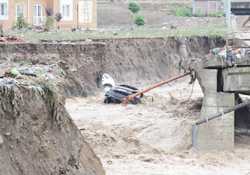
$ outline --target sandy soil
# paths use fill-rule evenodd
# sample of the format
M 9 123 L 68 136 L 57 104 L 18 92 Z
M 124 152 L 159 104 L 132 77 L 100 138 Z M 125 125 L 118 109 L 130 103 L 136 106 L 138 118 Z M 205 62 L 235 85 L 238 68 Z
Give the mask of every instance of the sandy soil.
M 149 175 L 182 174 L 236 174 L 243 175 L 250 174 L 250 149 L 249 145 L 250 141 L 249 137 L 238 135 L 235 139 L 235 148 L 233 152 L 217 152 L 216 150 L 210 153 L 199 153 L 191 148 L 191 126 L 199 117 L 199 110 L 203 95 L 198 82 L 195 83 L 192 95 L 189 101 L 187 101 L 192 91 L 192 86 L 188 86 L 188 79 L 163 86 L 146 93 L 143 99 L 143 104 L 122 106 L 118 104 L 109 104 L 107 105 L 103 103 L 104 93 L 100 93 L 99 96 L 83 98 L 71 98 L 66 101 L 66 108 L 74 120 L 81 131 L 85 139 L 94 150 L 98 157 L 100 158 L 107 175 Z M 152 96 L 154 100 L 152 103 Z
M 133 19 L 128 8 L 128 3 L 119 2 L 113 3 L 98 3 L 97 25 L 99 29 L 109 29 L 116 30 L 127 29 L 131 29 L 131 27 L 136 30 L 145 29 L 169 29 L 173 23 L 177 28 L 183 28 L 181 29 L 203 26 L 205 26 L 210 23 L 216 25 L 216 24 L 220 25 L 225 23 L 226 21 L 224 17 L 219 18 L 205 17 L 207 18 L 193 17 L 190 18 L 186 17 L 176 17 L 171 10 L 174 6 L 184 7 L 187 6 L 192 6 L 191 1 L 187 4 L 183 3 L 178 3 L 174 2 L 162 2 L 140 3 L 142 8 L 142 9 L 137 13 L 146 17 L 147 21 L 146 25 L 137 27 L 133 22 Z

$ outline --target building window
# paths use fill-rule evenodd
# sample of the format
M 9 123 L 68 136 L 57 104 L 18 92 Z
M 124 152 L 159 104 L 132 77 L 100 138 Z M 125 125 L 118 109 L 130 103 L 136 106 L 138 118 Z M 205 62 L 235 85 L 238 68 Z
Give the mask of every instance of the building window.
M 23 7 L 22 9 L 22 4 L 16 4 L 16 14 L 15 18 L 16 22 L 18 18 L 22 13 L 23 15 L 23 9 L 22 11 Z
M 42 5 L 34 5 L 34 13 L 33 24 L 36 25 L 41 25 L 43 21 L 42 10 Z
M 7 3 L 0 3 L 0 19 L 7 19 L 8 17 L 8 7 L 7 9 L 8 5 Z
M 62 8 L 63 9 L 62 12 L 62 16 L 68 18 L 70 17 L 70 5 L 63 5 Z
M 61 19 L 64 20 L 72 20 L 73 4 L 72 0 L 60 0 L 61 12 L 63 18 Z

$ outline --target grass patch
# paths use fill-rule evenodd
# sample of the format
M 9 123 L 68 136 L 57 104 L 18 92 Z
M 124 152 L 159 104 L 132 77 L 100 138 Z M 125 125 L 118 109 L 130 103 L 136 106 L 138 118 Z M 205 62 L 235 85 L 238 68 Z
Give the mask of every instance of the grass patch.
M 210 25 L 185 29 L 151 29 L 145 30 L 147 29 L 137 30 L 121 30 L 117 31 L 118 35 L 113 35 L 114 31 L 108 30 L 96 30 L 91 32 L 93 33 L 86 33 L 82 31 L 73 32 L 67 31 L 63 31 L 62 34 L 54 34 L 50 32 L 44 33 L 38 33 L 31 31 L 30 32 L 18 31 L 18 36 L 22 38 L 27 41 L 34 42 L 39 42 L 40 39 L 55 40 L 76 40 L 95 39 L 102 38 L 106 39 L 113 38 L 127 38 L 150 37 L 156 37 L 179 36 L 203 36 L 224 35 L 227 31 L 227 27 L 225 24 L 221 25 L 217 25 L 211 24 Z

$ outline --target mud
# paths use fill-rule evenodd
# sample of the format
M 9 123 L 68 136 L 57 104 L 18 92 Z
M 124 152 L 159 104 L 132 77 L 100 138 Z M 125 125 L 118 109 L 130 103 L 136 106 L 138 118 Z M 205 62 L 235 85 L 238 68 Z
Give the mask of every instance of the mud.
M 190 148 L 190 126 L 199 116 L 199 110 L 202 94 L 199 94 L 199 87 L 195 86 L 195 90 L 189 102 L 187 102 L 192 90 L 185 79 L 184 84 L 178 85 L 182 80 L 164 86 L 160 89 L 146 94 L 142 105 L 133 106 L 107 105 L 102 104 L 104 93 L 98 94 L 101 89 L 100 82 L 102 73 L 109 73 L 114 77 L 117 83 L 125 83 L 144 88 L 148 85 L 156 83 L 178 74 L 178 64 L 180 60 L 180 45 L 186 44 L 187 52 L 189 57 L 198 57 L 207 53 L 210 48 L 226 44 L 221 37 L 194 37 L 189 38 L 173 37 L 165 38 L 146 38 L 97 40 L 102 43 L 79 44 L 67 42 L 59 44 L 35 44 L 31 43 L 17 44 L 0 44 L 0 51 L 1 61 L 18 62 L 29 61 L 33 64 L 51 65 L 55 64 L 63 69 L 66 73 L 66 80 L 61 87 L 69 97 L 66 104 L 67 109 L 70 113 L 70 117 L 64 107 L 64 99 L 55 105 L 59 109 L 60 117 L 56 118 L 51 113 L 51 106 L 33 91 L 22 91 L 24 100 L 20 102 L 18 115 L 13 119 L 10 101 L 4 101 L 9 104 L 5 118 L 1 118 L 0 127 L 0 174 L 22 175 L 27 174 L 104 174 L 103 166 L 107 174 L 146 174 L 202 174 L 249 174 L 249 149 L 245 149 L 249 143 L 245 136 L 240 135 L 236 138 L 237 148 L 234 153 L 220 153 L 216 152 L 204 155 L 197 153 Z M 146 3 L 142 5 L 142 14 L 147 14 L 148 25 L 141 27 L 137 27 L 133 24 L 126 4 L 115 3 L 115 5 L 105 4 L 98 4 L 98 27 L 109 29 L 167 29 L 173 23 L 179 28 L 201 26 L 212 22 L 218 25 L 226 21 L 224 19 L 206 18 L 193 18 L 195 19 L 173 17 L 170 12 L 171 5 L 158 3 L 154 5 Z M 83 96 L 88 98 L 78 98 L 73 96 Z M 82 134 L 77 129 L 81 129 Z
M 71 175 L 82 174 L 90 174 L 94 175 L 105 174 L 99 159 L 85 141 L 73 121 L 64 107 L 64 99 L 63 98 L 53 102 L 45 100 L 39 93 L 33 90 L 28 90 L 20 87 L 20 94 L 22 97 L 15 100 L 15 104 L 13 107 L 13 101 L 11 95 L 1 93 L 1 101 L 0 144 L 0 174 L 13 175 L 26 175 L 31 174 L 50 175 L 67 174 Z
M 223 39 L 219 36 L 215 37 L 203 37 L 195 36 L 186 38 L 178 37 L 156 38 L 124 38 L 120 39 L 100 40 L 95 41 L 103 42 L 107 43 L 108 50 L 106 53 L 107 65 L 104 70 L 106 74 L 107 73 L 111 75 L 115 79 L 117 83 L 126 83 L 131 84 L 137 86 L 143 86 L 152 84 L 160 82 L 170 78 L 179 74 L 179 64 L 181 57 L 181 47 L 185 46 L 184 50 L 189 58 L 200 58 L 204 56 L 212 47 L 217 46 L 221 46 L 225 44 Z
M 160 175 L 171 174 L 169 175 L 182 174 L 218 174 L 222 175 L 229 174 L 250 174 L 249 164 L 250 158 L 249 154 L 250 152 L 248 144 L 250 143 L 249 136 L 240 134 L 235 137 L 235 148 L 233 152 L 223 151 L 219 152 L 215 150 L 213 152 L 205 154 L 197 152 L 191 148 L 191 133 L 193 123 L 200 118 L 200 110 L 203 94 L 198 82 L 195 82 L 194 88 L 188 85 L 188 79 L 183 79 L 178 82 L 174 83 L 170 86 L 166 85 L 153 90 L 145 94 L 143 98 L 143 104 L 122 106 L 118 104 L 103 104 L 104 94 L 102 93 L 98 96 L 83 98 L 71 98 L 66 100 L 66 107 L 84 136 L 95 152 L 100 158 L 107 175 L 114 175 L 118 174 L 125 175 L 129 174 Z M 152 96 L 154 100 L 152 103 Z
M 178 74 L 179 62 L 181 58 L 180 53 L 180 48 L 184 43 L 189 58 L 195 58 L 205 55 L 209 50 L 215 46 L 221 46 L 225 44 L 222 37 L 203 37 L 196 36 L 185 38 L 179 37 L 157 38 L 134 38 L 112 39 L 103 40 L 99 39 L 92 43 L 86 44 L 67 43 L 61 44 L 52 44 L 48 43 L 44 44 L 35 44 L 31 43 L 17 44 L 1 44 L 0 49 L 1 57 L 14 62 L 19 62 L 27 60 L 32 62 L 32 64 L 41 64 L 50 65 L 55 64 L 62 68 L 66 73 L 67 82 L 65 82 L 64 87 L 65 91 L 68 96 L 85 96 L 97 93 L 101 88 L 101 77 L 102 73 L 107 73 L 116 79 L 117 83 L 125 83 L 140 86 L 156 83 L 174 76 Z
M 41 44 L 26 43 L 22 44 L 1 44 L 0 49 L 1 57 L 6 59 L 12 62 L 17 62 L 28 61 L 33 64 L 52 65 L 56 65 L 62 68 L 65 72 L 67 81 L 63 85 L 66 94 L 70 96 L 85 96 L 88 94 L 93 94 L 97 92 L 100 84 L 101 75 L 104 68 L 106 64 L 105 58 L 106 50 L 106 45 L 100 43 L 84 44 L 84 45 L 72 43 L 60 44 Z
M 97 94 L 101 89 L 100 83 L 102 73 L 108 73 L 115 78 L 116 83 L 124 83 L 142 87 L 149 84 L 156 83 L 178 74 L 178 64 L 180 59 L 179 46 L 185 43 L 188 56 L 193 57 L 201 56 L 216 44 L 220 44 L 221 38 L 196 37 L 182 38 L 147 38 L 98 40 L 99 43 L 81 44 L 70 43 L 62 44 L 34 44 L 30 43 L 18 44 L 0 44 L 1 58 L 13 62 L 30 61 L 33 65 L 40 64 L 51 65 L 55 64 L 63 69 L 66 73 L 66 81 L 60 85 L 68 96 L 88 96 Z M 183 104 L 183 110 L 177 105 L 184 100 L 177 96 L 182 94 L 182 90 L 169 96 L 173 99 L 166 105 L 166 98 L 153 94 L 155 101 L 162 97 L 162 102 L 152 104 L 148 101 L 138 108 L 136 106 L 118 107 L 115 111 L 112 106 L 104 106 L 101 102 L 95 103 L 80 111 L 80 116 L 84 124 L 82 129 L 88 132 L 83 136 L 102 160 L 107 172 L 109 170 L 108 164 L 115 165 L 113 158 L 122 157 L 126 159 L 132 155 L 136 155 L 143 159 L 140 155 L 147 154 L 159 154 L 190 149 L 190 130 L 186 128 L 197 118 L 198 114 L 190 109 L 196 109 L 192 103 Z M 32 172 L 40 172 L 46 174 L 66 173 L 71 174 L 83 173 L 90 174 L 104 174 L 103 170 L 98 159 L 81 137 L 79 132 L 63 107 L 64 101 L 58 104 L 62 113 L 60 120 L 53 118 L 45 102 L 38 98 L 31 92 L 23 92 L 25 95 L 24 102 L 20 107 L 20 116 L 14 119 L 11 114 L 2 122 L 0 142 L 3 150 L 1 158 L 2 167 L 5 172 L 11 171 L 11 174 L 28 174 Z M 118 131 L 94 133 L 92 126 L 94 126 L 94 130 L 106 128 L 112 129 L 115 125 Z M 88 117 L 94 117 L 95 122 L 87 123 Z M 103 126 L 102 122 L 107 117 L 108 125 Z M 80 101 L 80 105 L 84 106 L 89 101 Z M 160 127 L 156 127 L 151 123 L 155 120 Z M 145 163 L 152 159 L 145 156 Z M 103 157 L 108 157 L 107 162 L 103 161 Z M 169 133 L 171 137 L 165 137 L 165 133 Z M 75 114 L 71 112 L 71 117 L 76 118 Z M 113 174 L 123 174 L 119 171 Z M 125 120 L 126 116 L 132 119 Z M 75 106 L 73 101 L 70 106 Z M 108 109 L 108 114 L 103 112 Z M 172 142 L 173 137 L 177 142 Z M 78 107 L 72 111 L 78 111 Z M 62 124 L 60 129 L 58 122 Z M 138 123 L 141 119 L 143 124 Z M 161 137 L 156 139 L 155 135 Z M 123 167 L 121 171 L 128 168 Z M 198 99 L 194 99 L 195 104 Z M 193 113 L 191 120 L 189 117 Z M 31 101 L 28 99 L 36 99 Z M 186 113 L 184 111 L 192 111 Z

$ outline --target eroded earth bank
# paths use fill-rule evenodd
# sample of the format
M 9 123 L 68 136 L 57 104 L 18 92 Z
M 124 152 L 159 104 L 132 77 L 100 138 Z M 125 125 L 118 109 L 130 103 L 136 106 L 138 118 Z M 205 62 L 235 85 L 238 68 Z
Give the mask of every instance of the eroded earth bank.
M 39 85 L 39 81 L 46 81 L 46 86 L 41 86 L 46 92 L 54 92 L 52 87 L 56 86 L 61 97 L 51 101 L 32 89 L 22 89 L 22 85 L 18 84 L 21 89 L 22 98 L 18 96 L 17 109 L 13 106 L 11 93 L 6 96 L 1 90 L 1 111 L 2 120 L 1 124 L 0 161 L 1 170 L 7 174 L 29 174 L 35 172 L 39 174 L 103 174 L 105 169 L 106 174 L 210 174 L 217 172 L 219 174 L 246 174 L 250 172 L 248 166 L 250 151 L 246 146 L 248 139 L 236 138 L 236 148 L 234 152 L 215 152 L 207 154 L 196 153 L 191 147 L 191 124 L 199 118 L 199 111 L 203 95 L 197 82 L 194 87 L 187 84 L 189 80 L 185 78 L 145 94 L 142 104 L 124 106 L 111 104 L 107 105 L 103 104 L 104 94 L 101 90 L 101 77 L 103 73 L 108 73 L 114 78 L 117 84 L 123 83 L 133 85 L 142 88 L 178 75 L 178 64 L 183 54 L 187 54 L 192 58 L 200 57 L 207 53 L 210 48 L 224 45 L 223 38 L 219 37 L 210 38 L 206 37 L 174 38 L 148 38 L 96 40 L 95 42 L 86 44 L 66 43 L 52 44 L 48 43 L 2 44 L 0 48 L 1 58 L 1 76 L 7 69 L 16 68 L 21 72 L 23 67 L 30 68 L 38 76 L 29 78 L 25 83 L 34 86 Z M 27 74 L 21 74 L 22 79 L 26 79 Z M 14 81 L 22 81 L 14 77 Z M 67 112 L 64 105 L 67 96 L 66 105 Z M 40 69 L 43 65 L 47 69 Z M 4 80 L 10 78 L 5 76 Z M 61 70 L 58 74 L 57 70 Z

